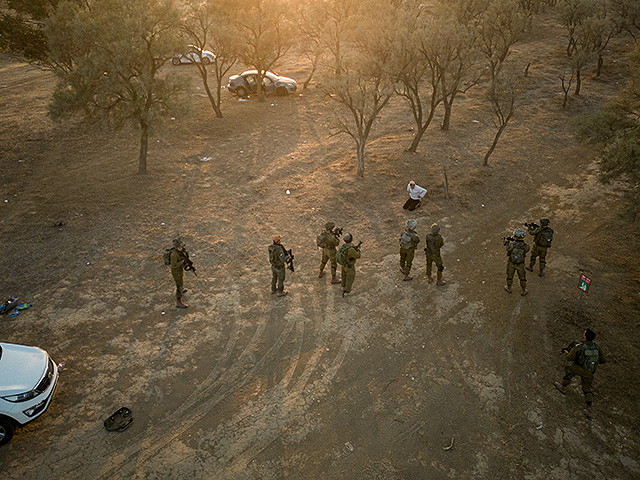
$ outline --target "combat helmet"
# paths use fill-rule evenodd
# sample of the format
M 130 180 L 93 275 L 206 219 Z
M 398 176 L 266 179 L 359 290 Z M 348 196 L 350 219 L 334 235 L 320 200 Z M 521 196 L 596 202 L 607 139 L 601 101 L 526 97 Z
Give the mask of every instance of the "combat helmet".
M 414 219 L 409 219 L 408 221 L 407 219 L 406 225 L 409 230 L 413 230 L 416 228 L 417 224 L 416 220 Z
M 541 218 L 540 221 L 541 226 L 548 226 L 550 224 L 550 220 L 547 218 Z
M 333 230 L 334 226 L 335 228 L 335 223 L 330 221 L 325 224 L 325 229 L 328 230 Z
M 173 240 L 173 247 L 176 248 L 181 247 L 185 247 L 185 243 L 179 238 L 177 238 Z
M 440 226 L 436 223 L 433 223 L 431 227 L 431 232 L 434 234 L 438 234 L 440 230 Z
M 526 234 L 525 230 L 523 228 L 519 227 L 515 229 L 513 233 L 513 236 L 518 239 L 522 239 L 525 238 Z

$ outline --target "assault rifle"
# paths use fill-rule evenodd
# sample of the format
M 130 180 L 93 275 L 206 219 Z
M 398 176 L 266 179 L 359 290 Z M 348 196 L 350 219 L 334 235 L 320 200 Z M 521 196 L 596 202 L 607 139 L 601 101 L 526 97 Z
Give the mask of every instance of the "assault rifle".
M 359 242 L 354 248 L 358 251 L 360 251 L 360 248 L 363 243 L 363 241 L 359 241 Z
M 503 237 L 503 241 L 505 246 L 511 241 L 516 241 L 516 239 L 514 237 L 510 236 L 508 237 Z
M 526 223 L 525 221 L 524 226 L 526 227 L 530 227 L 535 229 L 540 228 L 540 225 L 539 225 L 535 223 Z
M 284 251 L 287 255 L 288 257 L 285 261 L 287 265 L 287 267 L 290 271 L 295 272 L 294 261 L 295 256 L 293 254 L 291 249 L 287 250 L 283 245 L 282 247 Z
M 183 248 L 182 254 L 183 252 L 184 260 L 184 270 L 187 271 L 191 271 L 193 272 L 195 276 L 197 276 L 196 269 L 192 261 L 193 260 L 190 260 L 188 252 L 184 249 Z
M 330 233 L 337 237 L 339 237 L 342 235 L 343 229 L 344 228 L 337 228 L 337 227 L 333 229 Z

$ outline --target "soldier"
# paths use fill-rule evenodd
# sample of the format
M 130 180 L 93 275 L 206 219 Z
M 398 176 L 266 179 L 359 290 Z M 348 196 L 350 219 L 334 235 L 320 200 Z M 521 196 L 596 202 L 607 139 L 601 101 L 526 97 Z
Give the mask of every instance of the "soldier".
M 280 243 L 281 238 L 278 234 L 273 237 L 273 243 L 268 247 L 269 259 L 271 266 L 272 275 L 271 292 L 273 294 L 277 293 L 278 298 L 289 294 L 284 289 L 285 274 L 286 272 L 285 266 L 288 256 L 284 248 Z
M 339 244 L 339 240 L 337 235 L 332 232 L 335 226 L 335 222 L 329 222 L 325 224 L 325 229 L 318 237 L 318 244 L 322 249 L 323 252 L 320 267 L 318 278 L 322 278 L 324 274 L 324 268 L 329 259 L 331 263 L 331 276 L 332 274 L 331 284 L 339 284 L 342 282 L 336 278 L 337 269 L 336 252 L 336 248 Z
M 170 254 L 171 273 L 176 285 L 176 308 L 188 308 L 187 304 L 182 303 L 181 299 L 184 293 L 187 293 L 187 289 L 183 285 L 183 274 L 185 266 L 185 257 L 184 253 L 185 244 L 179 239 L 173 239 L 173 248 Z
M 443 238 L 440 234 L 440 226 L 435 222 L 431 227 L 431 233 L 427 234 L 426 239 L 426 246 L 424 250 L 426 254 L 426 272 L 428 279 L 428 283 L 433 283 L 432 274 L 432 262 L 435 262 L 437 267 L 437 280 L 436 285 L 441 286 L 447 284 L 442 278 L 442 273 L 444 268 L 441 256 L 440 250 L 444 244 Z
M 566 389 L 575 375 L 580 376 L 581 380 L 582 390 L 584 394 L 586 405 L 584 412 L 585 416 L 590 419 L 592 418 L 592 410 L 593 394 L 591 389 L 594 375 L 598 365 L 606 362 L 601 348 L 598 344 L 594 342 L 596 335 L 592 330 L 586 329 L 583 336 L 585 342 L 576 342 L 571 349 L 564 349 L 563 352 L 567 357 L 569 364 L 565 368 L 565 375 L 562 382 L 554 382 L 554 386 L 563 394 L 566 394 Z
M 351 243 L 353 239 L 352 234 L 348 233 L 343 236 L 344 243 L 340 248 L 342 262 L 341 263 L 342 267 L 341 272 L 341 283 L 343 291 L 342 296 L 347 296 L 351 294 L 351 290 L 355 277 L 356 270 L 355 269 L 355 264 L 357 259 L 361 258 L 361 253 L 358 248 Z
M 412 262 L 414 258 L 416 248 L 420 241 L 419 237 L 415 231 L 417 223 L 415 219 L 411 219 L 406 222 L 406 228 L 402 233 L 399 240 L 400 246 L 400 269 L 404 276 L 403 281 L 409 281 L 414 278 L 409 275 L 412 266 Z
M 507 276 L 507 283 L 504 288 L 509 294 L 513 293 L 511 288 L 513 281 L 514 274 L 517 270 L 520 282 L 521 290 L 521 297 L 528 294 L 526 287 L 526 274 L 524 266 L 526 255 L 529 251 L 530 247 L 524 240 L 526 233 L 523 228 L 518 227 L 514 231 L 513 235 L 514 239 L 506 239 L 505 244 L 507 251 L 508 261 L 506 270 Z
M 547 250 L 551 245 L 553 238 L 553 229 L 549 226 L 550 222 L 548 218 L 542 218 L 540 221 L 540 225 L 532 224 L 526 224 L 528 227 L 528 233 L 534 237 L 533 247 L 531 252 L 530 263 L 526 270 L 533 272 L 537 257 L 539 257 L 539 275 L 541 278 L 544 274 L 544 270 L 546 265 L 546 258 Z

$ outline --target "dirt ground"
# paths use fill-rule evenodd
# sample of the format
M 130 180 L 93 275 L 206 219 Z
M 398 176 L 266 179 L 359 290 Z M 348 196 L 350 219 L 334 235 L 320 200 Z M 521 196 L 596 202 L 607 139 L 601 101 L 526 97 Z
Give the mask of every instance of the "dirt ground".
M 480 163 L 495 133 L 479 87 L 458 99 L 449 132 L 437 128 L 438 115 L 416 154 L 404 152 L 412 137 L 412 120 L 406 106 L 397 98 L 383 114 L 369 143 L 365 179 L 356 179 L 355 147 L 348 137 L 331 136 L 326 124 L 332 108 L 316 84 L 296 97 L 238 101 L 225 93 L 224 120 L 216 119 L 190 66 L 177 67 L 193 80 L 193 115 L 173 120 L 150 147 L 148 176 L 138 176 L 136 135 L 72 121 L 53 125 L 46 116 L 46 105 L 55 81 L 52 74 L 0 55 L 0 193 L 1 297 L 15 296 L 34 305 L 14 319 L 0 318 L 0 341 L 41 346 L 66 367 L 50 410 L 0 449 L 0 470 L 2 479 L 480 479 L 640 479 L 639 377 L 640 285 L 638 226 L 623 215 L 629 206 L 623 185 L 599 185 L 593 149 L 574 140 L 572 118 L 599 107 L 623 81 L 625 39 L 614 41 L 599 80 L 587 73 L 582 92 L 563 112 L 558 78 L 563 52 L 562 34 L 549 18 L 537 22 L 529 40 L 518 45 L 512 57 L 530 65 L 526 100 L 485 168 Z M 528 274 L 529 296 L 504 293 L 506 259 L 501 238 L 526 221 L 535 221 L 548 215 L 556 232 L 545 277 Z M 582 392 L 575 381 L 565 398 L 552 386 L 563 374 L 562 346 L 581 337 L 586 326 L 595 330 L 609 360 L 596 374 L 594 420 L 584 419 Z M 364 242 L 352 298 L 343 298 L 328 277 L 316 278 L 320 255 L 314 239 L 329 219 Z M 188 311 L 174 309 L 174 285 L 161 254 L 176 235 L 183 236 L 199 274 L 186 273 Z M 271 297 L 267 247 L 276 232 L 296 255 L 296 273 L 287 272 L 288 298 Z M 442 225 L 446 287 L 428 285 L 424 273 L 423 238 L 434 220 Z M 416 219 L 421 240 L 411 282 L 403 282 L 398 267 L 398 238 L 408 217 Z M 102 421 L 122 405 L 133 410 L 134 424 L 123 433 L 105 432 Z M 411 215 L 402 210 L 408 180 L 430 189 L 426 203 Z M 306 67 L 290 58 L 278 71 L 303 81 Z M 581 272 L 594 281 L 576 314 Z M 447 170 L 451 199 L 443 198 L 443 167 Z

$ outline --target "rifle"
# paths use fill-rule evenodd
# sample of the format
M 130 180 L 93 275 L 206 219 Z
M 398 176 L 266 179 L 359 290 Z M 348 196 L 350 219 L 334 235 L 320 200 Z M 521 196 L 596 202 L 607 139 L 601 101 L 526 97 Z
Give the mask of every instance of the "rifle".
M 505 246 L 511 241 L 516 241 L 516 239 L 514 237 L 510 236 L 508 237 L 503 237 L 503 241 Z
M 342 235 L 343 229 L 344 228 L 337 228 L 337 227 L 333 229 L 330 233 L 337 237 L 339 237 Z
M 540 228 L 540 225 L 539 225 L 535 223 L 526 223 L 525 221 L 524 226 L 526 227 L 530 227 L 534 229 Z
M 188 252 L 184 249 L 183 248 L 182 254 L 183 252 L 184 260 L 184 270 L 187 271 L 191 271 L 193 272 L 195 276 L 197 276 L 196 269 L 192 261 L 190 260 Z
M 293 272 L 295 272 L 295 268 L 293 262 L 295 257 L 291 249 L 287 250 L 283 245 L 282 247 L 283 251 L 288 255 L 288 257 L 285 261 L 287 265 L 287 268 Z
M 363 243 L 363 241 L 360 241 L 354 248 L 356 249 L 354 250 L 360 251 L 360 248 Z

